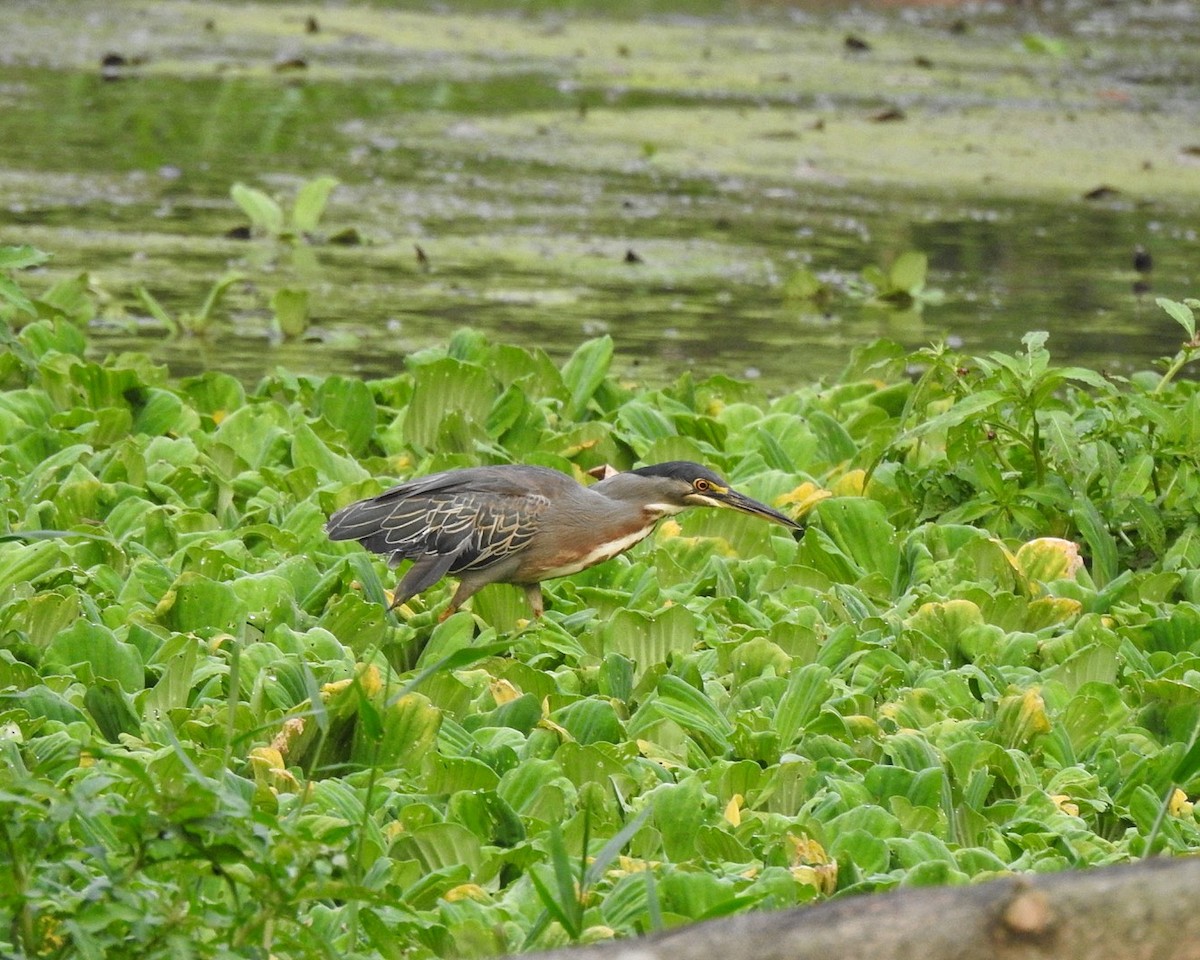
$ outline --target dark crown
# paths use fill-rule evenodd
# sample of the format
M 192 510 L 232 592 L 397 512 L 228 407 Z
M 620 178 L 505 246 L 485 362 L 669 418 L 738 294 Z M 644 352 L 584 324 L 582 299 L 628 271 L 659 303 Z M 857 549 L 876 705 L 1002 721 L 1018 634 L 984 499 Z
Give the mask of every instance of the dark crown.
M 636 469 L 630 472 L 644 476 L 656 476 L 674 479 L 690 484 L 697 478 L 703 478 L 722 487 L 727 486 L 726 482 L 718 475 L 702 465 L 688 461 L 670 461 L 651 465 Z

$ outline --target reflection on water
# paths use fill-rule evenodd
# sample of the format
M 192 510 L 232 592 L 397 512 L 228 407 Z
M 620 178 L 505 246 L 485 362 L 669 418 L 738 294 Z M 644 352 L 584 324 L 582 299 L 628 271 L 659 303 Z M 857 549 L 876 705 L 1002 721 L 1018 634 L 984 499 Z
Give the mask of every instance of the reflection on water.
M 0 67 L 0 104 L 9 133 L 0 143 L 0 242 L 32 242 L 57 254 L 50 277 L 89 269 L 106 298 L 105 319 L 95 330 L 96 351 L 147 349 L 181 375 L 216 366 L 253 380 L 281 364 L 299 372 L 391 374 L 411 351 L 442 341 L 458 326 L 471 325 L 500 340 L 542 347 L 559 358 L 599 331 L 612 334 L 626 372 L 653 381 L 690 371 L 757 377 L 776 390 L 839 370 L 853 346 L 885 336 L 915 348 L 947 337 L 968 351 L 1015 350 L 1027 329 L 1047 329 L 1057 359 L 1124 373 L 1176 350 L 1176 326 L 1152 304 L 1155 293 L 1178 298 L 1197 294 L 1195 211 L 1114 194 L 1089 203 L 1080 193 L 1059 202 L 897 189 L 839 188 L 835 184 L 655 169 L 652 144 L 627 163 L 594 166 L 508 152 L 474 126 L 477 118 L 551 112 L 582 119 L 591 103 L 607 110 L 686 109 L 698 99 L 686 90 L 577 83 L 570 64 L 463 63 L 426 50 L 385 77 L 352 72 L 387 57 L 364 41 L 352 53 L 303 79 L 280 75 L 226 75 L 210 65 L 104 82 L 90 63 L 33 65 L 12 54 Z M 328 172 L 344 181 L 326 218 L 331 229 L 352 224 L 368 242 L 362 247 L 317 246 L 303 251 L 225 236 L 240 220 L 226 192 L 239 179 L 291 194 L 302 178 Z M 929 254 L 931 286 L 944 290 L 944 301 L 918 312 L 885 311 L 842 296 L 826 308 L 786 300 L 782 285 L 801 264 L 837 288 L 847 288 L 866 264 L 886 262 L 908 248 Z M 195 310 L 212 281 L 232 268 L 249 277 L 231 296 L 229 320 L 208 337 L 182 341 L 148 330 L 133 290 L 143 283 L 171 310 Z M 300 342 L 269 340 L 266 292 L 287 283 L 312 292 L 314 330 Z M 1165 103 L 1197 80 L 1159 71 L 1132 52 L 1130 62 L 1111 63 L 1114 91 L 1130 79 L 1166 86 Z M 1102 37 L 1113 12 L 1097 9 L 1074 27 Z M 415 135 L 413 118 L 442 116 L 446 138 Z M 869 95 L 831 91 L 825 99 L 834 115 L 842 102 L 870 103 Z M 1155 255 L 1152 273 L 1135 272 L 1132 253 L 1141 244 Z M 1179 42 L 1195 31 L 1195 14 L 1175 6 Z M 758 97 L 734 89 L 727 100 L 755 110 Z M 205 36 L 226 58 L 237 45 Z

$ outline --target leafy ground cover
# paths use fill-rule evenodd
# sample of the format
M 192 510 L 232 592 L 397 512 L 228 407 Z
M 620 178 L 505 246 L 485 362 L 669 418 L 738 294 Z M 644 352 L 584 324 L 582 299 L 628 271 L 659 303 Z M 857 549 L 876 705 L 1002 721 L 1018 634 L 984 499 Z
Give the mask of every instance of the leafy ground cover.
M 609 339 L 588 341 L 560 368 L 542 354 L 462 331 L 388 380 L 272 375 L 251 391 L 219 371 L 176 381 L 140 354 L 85 360 L 78 288 L 60 285 L 33 301 L 9 277 L 0 282 L 0 524 L 0 952 L 40 956 L 472 957 L 633 934 L 687 921 L 902 885 L 962 883 L 1010 871 L 1051 871 L 1198 848 L 1200 832 L 1191 800 L 1200 790 L 1200 463 L 1200 390 L 1175 376 L 1197 349 L 1190 306 L 1164 303 L 1190 339 L 1164 373 L 1117 379 L 1052 364 L 1042 335 L 1030 334 L 1021 353 L 968 358 L 935 348 L 911 356 L 883 341 L 856 353 L 839 379 L 771 397 L 754 385 L 720 377 L 650 389 L 613 378 Z M 627 556 L 548 586 L 546 619 L 530 625 L 518 591 L 497 585 L 439 626 L 446 583 L 391 617 L 382 603 L 391 573 L 355 545 L 329 543 L 321 529 L 330 512 L 412 473 L 510 460 L 581 470 L 679 458 L 706 461 L 751 495 L 809 519 L 802 542 L 743 517 L 692 511 Z M 4 267 L 32 262 L 33 251 L 7 249 Z

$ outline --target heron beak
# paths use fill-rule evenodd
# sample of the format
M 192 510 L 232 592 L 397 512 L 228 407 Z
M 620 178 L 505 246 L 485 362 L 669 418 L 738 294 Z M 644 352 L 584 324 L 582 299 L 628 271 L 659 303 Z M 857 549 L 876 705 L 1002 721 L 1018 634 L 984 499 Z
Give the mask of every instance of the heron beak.
M 713 497 L 714 504 L 758 517 L 783 526 L 789 529 L 798 541 L 803 535 L 806 526 L 797 522 L 778 511 L 760 502 L 731 489 L 729 489 Z

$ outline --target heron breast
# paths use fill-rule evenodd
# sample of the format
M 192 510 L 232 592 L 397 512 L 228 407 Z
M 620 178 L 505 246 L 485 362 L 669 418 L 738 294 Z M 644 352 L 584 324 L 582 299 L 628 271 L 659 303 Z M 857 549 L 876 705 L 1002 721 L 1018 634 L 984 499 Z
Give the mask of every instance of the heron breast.
M 538 580 L 555 578 L 573 574 L 610 559 L 634 546 L 648 535 L 655 528 L 652 523 L 608 540 L 587 550 L 571 551 L 560 551 L 552 558 L 550 567 L 536 571 Z

